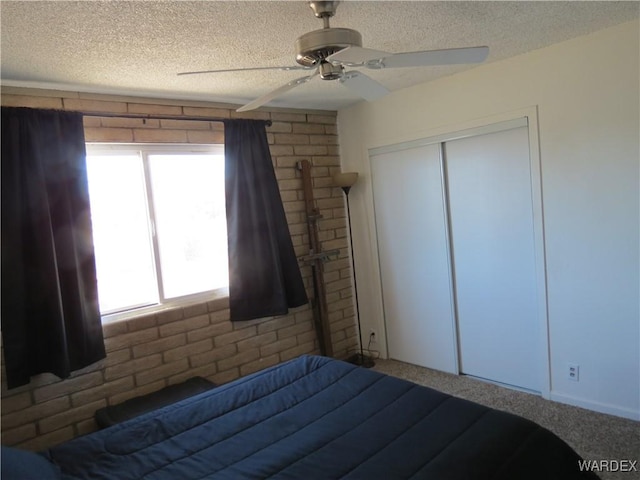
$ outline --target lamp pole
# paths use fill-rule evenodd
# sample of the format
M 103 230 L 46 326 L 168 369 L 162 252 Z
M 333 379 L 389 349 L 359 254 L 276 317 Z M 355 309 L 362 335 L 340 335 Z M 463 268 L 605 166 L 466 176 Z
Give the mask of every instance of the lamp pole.
M 352 227 L 351 222 L 349 194 L 351 187 L 355 182 L 357 178 L 357 173 L 354 174 L 347 173 L 343 174 L 335 174 L 334 179 L 335 183 L 341 187 L 346 197 L 347 216 L 351 254 L 351 259 L 354 290 L 354 296 L 359 339 L 360 349 L 360 354 L 357 353 L 348 359 L 350 363 L 367 368 L 373 367 L 375 363 L 371 357 L 364 355 L 364 352 L 360 319 L 356 270 L 355 269 L 355 261 L 353 243 Z

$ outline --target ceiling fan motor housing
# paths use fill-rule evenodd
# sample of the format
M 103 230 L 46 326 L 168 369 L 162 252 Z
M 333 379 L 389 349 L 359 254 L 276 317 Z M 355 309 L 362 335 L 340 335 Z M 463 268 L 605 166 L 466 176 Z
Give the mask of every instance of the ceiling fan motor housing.
M 327 57 L 347 47 L 354 46 L 362 47 L 362 38 L 360 33 L 354 30 L 345 28 L 326 28 L 319 30 L 315 30 L 303 35 L 296 40 L 296 49 L 297 53 L 296 60 L 299 64 L 308 67 L 316 66 Z

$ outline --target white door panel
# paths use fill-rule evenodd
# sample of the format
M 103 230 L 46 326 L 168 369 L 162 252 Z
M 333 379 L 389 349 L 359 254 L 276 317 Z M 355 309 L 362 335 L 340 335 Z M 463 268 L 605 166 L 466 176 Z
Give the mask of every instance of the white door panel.
M 445 144 L 445 158 L 448 184 L 452 250 L 453 256 L 461 372 L 480 377 L 536 391 L 541 389 L 539 365 L 540 338 L 538 320 L 531 182 L 527 127 L 452 141 Z
M 389 358 L 449 372 L 457 372 L 450 272 L 440 158 L 440 147 L 436 144 L 371 156 L 371 164 L 377 237 Z

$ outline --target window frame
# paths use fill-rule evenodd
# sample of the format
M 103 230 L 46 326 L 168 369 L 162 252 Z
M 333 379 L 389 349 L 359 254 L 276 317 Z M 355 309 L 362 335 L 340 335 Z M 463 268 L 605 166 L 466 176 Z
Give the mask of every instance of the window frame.
M 166 155 L 196 155 L 201 154 L 224 155 L 224 145 L 220 144 L 142 143 L 114 143 L 86 142 L 86 155 L 140 155 L 143 170 L 148 224 L 151 245 L 154 262 L 154 270 L 158 295 L 158 304 L 142 304 L 138 306 L 131 306 L 124 310 L 117 310 L 101 313 L 102 323 L 110 323 L 153 314 L 177 308 L 203 303 L 228 297 L 229 293 L 228 286 L 202 292 L 166 299 L 162 282 L 162 268 L 160 260 L 159 244 L 155 224 L 156 220 L 152 195 L 149 162 L 149 155 L 157 154 Z

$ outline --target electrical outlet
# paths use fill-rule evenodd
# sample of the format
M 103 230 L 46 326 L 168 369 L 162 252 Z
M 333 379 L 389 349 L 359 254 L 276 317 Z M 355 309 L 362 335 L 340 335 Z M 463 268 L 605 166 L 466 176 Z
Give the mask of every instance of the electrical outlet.
M 376 343 L 376 333 L 374 329 L 371 329 L 369 335 L 370 343 Z
M 568 364 L 567 374 L 567 378 L 572 381 L 578 382 L 579 380 L 579 368 L 580 368 L 578 364 Z

